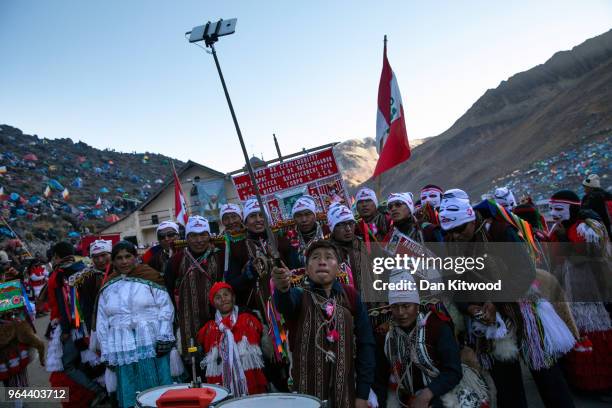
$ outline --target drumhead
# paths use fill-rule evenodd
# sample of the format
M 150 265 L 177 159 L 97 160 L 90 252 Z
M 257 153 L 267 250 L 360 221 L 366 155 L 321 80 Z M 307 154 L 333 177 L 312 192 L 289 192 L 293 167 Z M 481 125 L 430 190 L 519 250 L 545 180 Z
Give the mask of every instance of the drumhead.
M 189 388 L 190 384 L 188 383 L 182 383 L 180 384 L 175 384 L 156 387 L 146 390 L 138 394 L 136 398 L 137 402 L 137 406 L 142 408 L 157 407 L 156 402 L 164 392 L 174 389 L 184 389 Z M 210 388 L 215 389 L 216 395 L 212 402 L 219 402 L 225 399 L 229 394 L 229 390 L 219 385 L 202 383 L 202 388 Z
M 237 398 L 232 399 L 215 404 L 215 408 L 236 408 L 240 407 L 259 408 L 318 408 L 322 407 L 321 401 L 317 398 L 309 395 L 286 393 L 272 393 L 270 394 L 261 394 Z

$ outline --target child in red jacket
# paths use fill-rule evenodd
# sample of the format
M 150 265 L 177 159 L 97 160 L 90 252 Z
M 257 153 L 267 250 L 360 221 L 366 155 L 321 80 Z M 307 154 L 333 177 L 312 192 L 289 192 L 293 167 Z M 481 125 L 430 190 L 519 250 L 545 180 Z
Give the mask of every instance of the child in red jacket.
M 201 367 L 206 373 L 207 383 L 220 384 L 229 389 L 235 397 L 267 392 L 267 380 L 263 372 L 264 364 L 260 343 L 263 328 L 259 320 L 253 315 L 247 312 L 239 310 L 235 303 L 235 296 L 232 287 L 224 282 L 218 282 L 211 288 L 209 299 L 212 305 L 216 308 L 215 319 L 208 321 L 198 333 L 197 340 L 203 347 L 206 357 L 202 360 Z

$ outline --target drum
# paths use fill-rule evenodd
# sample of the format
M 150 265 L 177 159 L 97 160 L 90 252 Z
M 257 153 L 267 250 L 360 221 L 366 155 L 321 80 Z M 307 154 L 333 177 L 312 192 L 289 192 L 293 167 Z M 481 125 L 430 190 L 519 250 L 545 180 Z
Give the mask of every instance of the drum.
M 156 402 L 164 392 L 174 389 L 184 389 L 189 388 L 190 384 L 188 383 L 182 383 L 180 384 L 175 384 L 156 387 L 148 389 L 139 393 L 136 398 L 136 407 L 145 408 L 157 408 Z M 219 385 L 209 384 L 203 383 L 201 386 L 205 388 L 212 388 L 216 393 L 213 403 L 221 402 L 229 396 L 229 390 Z
M 215 404 L 215 408 L 288 408 L 321 408 L 325 406 L 318 398 L 308 395 L 303 394 L 281 393 L 273 393 L 269 394 L 261 394 L 231 399 Z

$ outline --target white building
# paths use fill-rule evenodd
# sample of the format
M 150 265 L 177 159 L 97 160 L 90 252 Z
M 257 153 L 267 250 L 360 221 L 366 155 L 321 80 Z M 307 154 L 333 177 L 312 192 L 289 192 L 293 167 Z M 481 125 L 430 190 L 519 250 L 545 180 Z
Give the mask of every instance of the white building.
M 168 181 L 130 214 L 104 229 L 101 234 L 121 233 L 121 239 L 137 240 L 139 245 L 149 245 L 157 240 L 156 235 L 156 229 L 159 223 L 169 220 L 175 220 L 174 213 L 174 180 L 171 176 Z M 223 182 L 227 202 L 239 202 L 238 197 L 230 176 L 189 160 L 184 166 L 176 170 L 179 178 L 185 198 L 189 206 L 190 213 L 198 213 L 200 206 L 196 204 L 196 197 L 190 197 L 193 184 L 193 180 L 199 177 L 201 182 L 218 180 Z
M 137 241 L 139 245 L 147 246 L 157 241 L 156 229 L 160 222 L 170 220 L 175 221 L 174 188 L 174 180 L 171 176 L 168 181 L 130 214 L 105 228 L 100 234 L 121 234 L 121 238 Z M 191 194 L 195 179 L 199 177 L 199 185 L 201 186 L 217 180 L 223 187 L 226 202 L 241 203 L 231 177 L 246 173 L 246 168 L 239 169 L 226 174 L 189 160 L 184 166 L 176 171 L 191 214 L 199 214 L 204 216 L 214 223 L 215 213 L 218 218 L 218 210 L 219 202 L 214 202 L 210 200 L 206 203 L 197 202 L 198 197 Z M 250 158 L 251 167 L 256 170 L 288 159 L 292 159 L 324 149 L 333 147 L 338 143 L 331 143 L 324 145 L 307 149 L 267 161 L 258 158 L 254 156 Z

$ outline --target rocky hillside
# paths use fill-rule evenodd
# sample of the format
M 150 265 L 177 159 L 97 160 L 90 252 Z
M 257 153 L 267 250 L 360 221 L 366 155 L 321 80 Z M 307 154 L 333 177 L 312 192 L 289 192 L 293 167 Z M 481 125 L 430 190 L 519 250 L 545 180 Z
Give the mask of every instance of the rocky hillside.
M 566 149 L 580 150 L 580 146 L 574 146 L 577 142 L 586 143 L 594 137 L 602 138 L 602 143 L 608 142 L 612 134 L 612 30 L 597 37 L 590 39 L 568 51 L 558 52 L 544 63 L 501 82 L 497 88 L 486 91 L 463 116 L 456 121 L 451 128 L 414 149 L 410 160 L 383 176 L 383 192 L 398 191 L 416 191 L 425 184 L 434 183 L 446 188 L 462 187 L 474 196 L 490 191 L 497 182 L 511 182 L 507 175 L 530 170 L 534 164 L 560 154 Z M 583 162 L 573 163 L 575 172 L 584 174 L 589 171 Z M 605 173 L 610 171 L 608 160 L 599 169 Z
M 28 239 L 52 240 L 89 231 L 95 232 L 127 213 L 158 188 L 171 173 L 171 158 L 151 153 L 122 153 L 107 149 L 99 150 L 81 142 L 75 143 L 70 139 L 60 139 L 52 140 L 24 134 L 19 129 L 6 125 L 0 125 L 0 186 L 3 192 L 0 202 L 1 216 L 21 235 Z M 0 240 L 11 232 L 4 226 L 0 225 Z M 183 164 L 178 161 L 174 161 L 177 168 Z M 65 189 L 69 194 L 67 198 L 62 195 Z M 48 186 L 47 197 L 44 193 Z M 99 197 L 100 203 L 96 205 Z
M 375 145 L 375 139 L 369 137 L 364 139 L 351 139 L 338 144 L 334 148 L 334 152 L 346 183 L 349 190 L 354 194 L 358 188 L 362 183 L 366 182 L 373 172 L 378 158 Z M 415 148 L 429 139 L 415 139 L 410 141 L 411 148 Z

